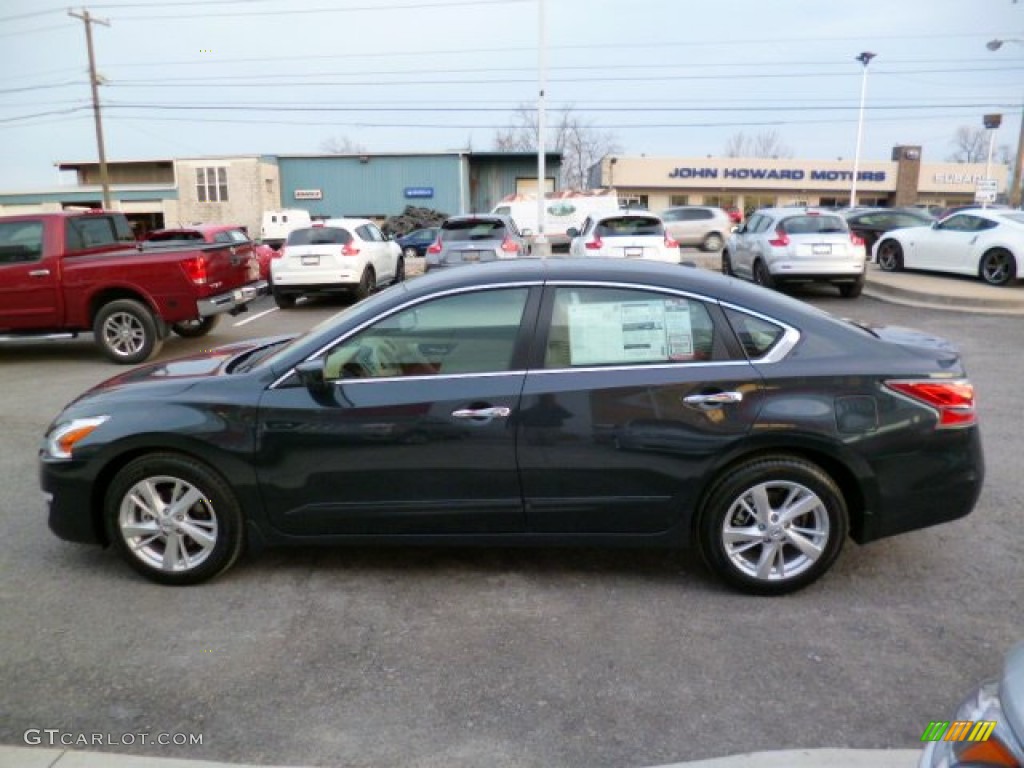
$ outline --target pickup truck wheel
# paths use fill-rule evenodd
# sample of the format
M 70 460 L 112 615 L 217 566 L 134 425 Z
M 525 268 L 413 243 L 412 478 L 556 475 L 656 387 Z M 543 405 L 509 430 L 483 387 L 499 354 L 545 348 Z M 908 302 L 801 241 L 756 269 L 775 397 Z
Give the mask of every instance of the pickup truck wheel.
M 97 312 L 93 328 L 96 340 L 105 354 L 116 363 L 130 365 L 138 364 L 158 353 L 163 341 L 158 333 L 156 321 L 148 308 L 138 301 L 130 299 L 119 299 L 105 305 Z
M 145 577 L 160 584 L 175 585 L 195 584 L 211 578 L 226 570 L 237 560 L 244 547 L 244 519 L 238 501 L 228 484 L 207 466 L 186 456 L 167 453 L 143 455 L 130 462 L 113 478 L 105 497 L 105 523 L 108 536 L 114 547 L 129 564 Z
M 221 315 L 213 315 L 195 320 L 172 324 L 171 329 L 178 335 L 183 338 L 198 338 L 204 336 L 214 329 L 220 320 Z

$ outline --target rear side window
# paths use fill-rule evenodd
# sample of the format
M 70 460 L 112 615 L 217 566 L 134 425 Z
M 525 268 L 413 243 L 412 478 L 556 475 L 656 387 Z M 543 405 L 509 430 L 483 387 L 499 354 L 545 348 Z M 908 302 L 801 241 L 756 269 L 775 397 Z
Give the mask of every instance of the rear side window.
M 748 358 L 755 359 L 765 356 L 779 342 L 785 333 L 785 329 L 781 326 L 764 319 L 726 308 L 726 314 L 730 323 Z
M 23 222 L 14 222 L 0 223 L 0 265 L 18 263 L 38 261 L 42 256 L 43 234 L 43 223 L 39 221 L 27 221 Z
M 441 239 L 445 241 L 463 241 L 504 239 L 506 232 L 505 224 L 501 221 L 485 220 L 466 220 L 460 221 L 447 222 L 442 226 Z
M 848 231 L 848 226 L 843 218 L 838 216 L 828 215 L 807 215 L 790 217 L 783 220 L 780 225 L 784 232 L 794 235 L 840 233 Z
M 664 234 L 664 226 L 660 219 L 648 217 L 634 217 L 618 217 L 601 220 L 596 229 L 596 234 L 601 237 L 616 237 L 643 236 L 648 235 L 659 236 Z
M 580 366 L 629 365 L 659 364 L 710 360 L 714 358 L 714 330 L 711 318 L 703 304 L 689 299 L 644 291 L 611 288 L 559 287 L 556 292 L 544 365 L 547 369 Z
M 135 242 L 126 220 L 120 217 L 100 216 L 91 216 L 72 217 L 67 219 L 65 245 L 66 251 L 75 251 L 122 243 Z
M 291 246 L 316 245 L 344 245 L 352 242 L 353 237 L 346 229 L 334 227 L 313 227 L 293 230 L 288 236 L 286 245 Z

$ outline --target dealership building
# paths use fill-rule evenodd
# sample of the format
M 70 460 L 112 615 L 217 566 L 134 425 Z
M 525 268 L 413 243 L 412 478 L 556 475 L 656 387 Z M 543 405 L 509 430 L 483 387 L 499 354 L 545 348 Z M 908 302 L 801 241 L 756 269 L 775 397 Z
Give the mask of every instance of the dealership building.
M 359 216 L 379 220 L 402 213 L 406 206 L 426 207 L 446 214 L 491 210 L 504 196 L 536 192 L 537 157 L 535 153 L 454 151 L 437 153 L 357 153 L 342 155 L 240 155 L 108 162 L 108 177 L 112 209 L 124 211 L 139 231 L 201 222 L 239 224 L 258 238 L 264 210 L 301 207 L 315 217 Z M 606 156 L 590 170 L 589 187 L 613 188 L 630 204 L 656 211 L 675 205 L 707 204 L 751 210 L 774 205 L 842 206 L 849 202 L 853 174 L 852 162 L 785 159 L 618 156 Z M 923 163 L 919 146 L 894 147 L 890 161 L 859 163 L 856 201 L 862 205 L 902 206 L 920 204 L 946 206 L 973 203 L 979 182 L 986 178 L 986 164 Z M 51 189 L 21 192 L 0 192 L 0 215 L 101 207 L 102 195 L 98 162 L 62 162 L 56 167 L 73 178 L 73 183 Z M 547 154 L 545 188 L 557 191 L 562 157 L 553 152 Z M 1000 193 L 1006 191 L 1008 167 L 994 163 L 990 171 Z
M 642 156 L 606 156 L 590 170 L 589 185 L 615 187 L 620 197 L 633 205 L 656 211 L 676 205 L 699 204 L 738 208 L 748 213 L 758 208 L 776 206 L 845 206 L 849 204 L 853 175 L 853 162 L 844 160 L 826 161 L 773 158 L 651 157 Z M 859 162 L 857 177 L 857 205 L 890 207 L 920 205 L 954 206 L 973 203 L 979 183 L 986 178 L 986 164 L 924 163 L 920 146 L 898 146 L 893 149 L 891 160 L 886 162 Z M 1001 194 L 1007 189 L 1008 167 L 993 163 L 991 173 Z

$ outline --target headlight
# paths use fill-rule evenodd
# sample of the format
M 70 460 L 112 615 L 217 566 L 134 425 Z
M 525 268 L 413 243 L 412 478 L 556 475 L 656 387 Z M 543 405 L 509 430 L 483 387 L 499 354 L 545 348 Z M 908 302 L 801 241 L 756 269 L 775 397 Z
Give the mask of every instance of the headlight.
M 943 733 L 933 732 L 930 738 L 937 739 L 927 745 L 920 761 L 920 768 L 953 768 L 957 766 L 1017 768 L 1024 766 L 1024 748 L 1007 722 L 1000 698 L 1000 687 L 998 682 L 990 681 L 981 686 L 959 706 L 951 722 L 935 724 Z
M 46 437 L 45 447 L 46 453 L 49 457 L 59 459 L 70 459 L 75 445 L 91 433 L 110 418 L 107 414 L 93 417 L 76 419 L 56 425 Z

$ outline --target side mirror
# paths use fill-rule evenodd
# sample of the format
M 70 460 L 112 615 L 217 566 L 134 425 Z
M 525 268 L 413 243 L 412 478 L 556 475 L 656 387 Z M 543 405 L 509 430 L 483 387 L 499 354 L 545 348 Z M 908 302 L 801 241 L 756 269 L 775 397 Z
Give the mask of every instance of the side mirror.
M 325 364 L 323 359 L 316 359 L 304 361 L 298 364 L 295 369 L 297 375 L 301 383 L 308 389 L 313 392 L 317 392 L 324 391 L 327 387 L 325 376 Z
M 566 235 L 572 238 L 578 237 L 580 233 L 578 229 L 574 227 L 572 227 L 566 230 Z

